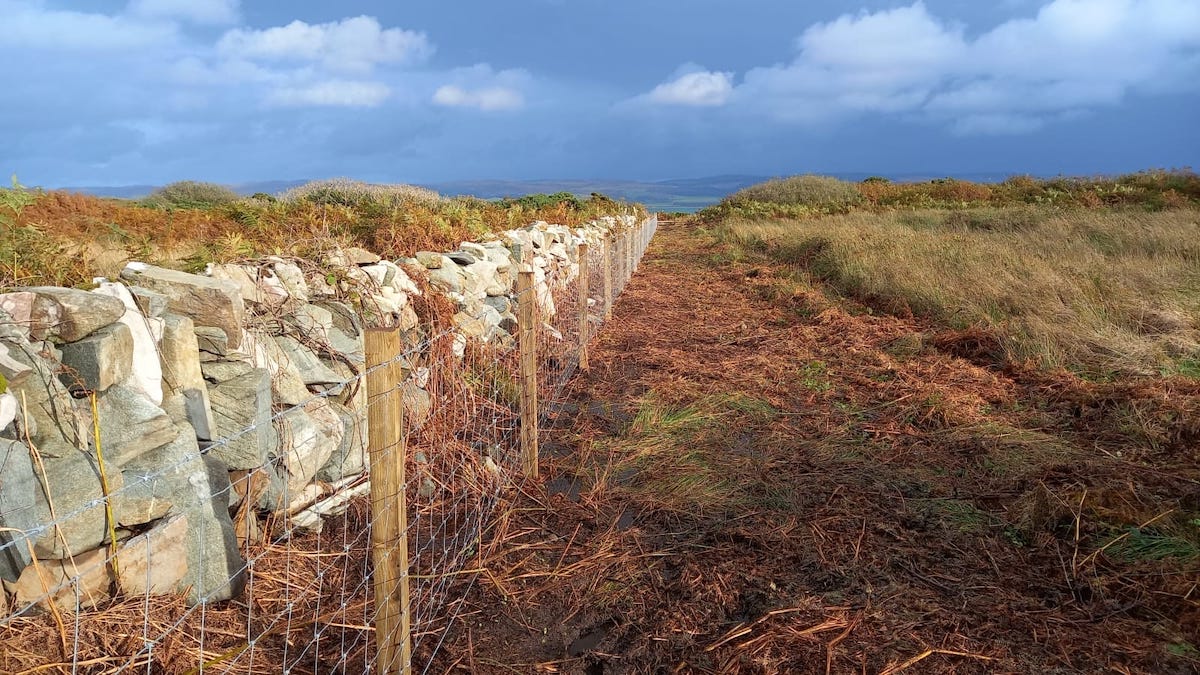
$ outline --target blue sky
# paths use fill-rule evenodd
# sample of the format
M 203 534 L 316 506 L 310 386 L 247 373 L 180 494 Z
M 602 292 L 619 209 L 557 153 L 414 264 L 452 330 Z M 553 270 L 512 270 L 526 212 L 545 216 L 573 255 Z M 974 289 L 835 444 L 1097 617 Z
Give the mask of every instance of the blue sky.
M 1200 0 L 956 0 L 833 2 L 745 0 L 427 0 L 345 2 L 220 0 L 0 0 L 0 56 L 7 65 L 0 103 L 0 168 L 38 185 L 115 185 L 193 179 L 233 182 L 347 175 L 371 181 L 422 182 L 482 178 L 607 178 L 658 179 L 737 173 L 773 175 L 806 172 L 937 173 L 1012 172 L 1087 174 L 1198 164 L 1200 138 Z

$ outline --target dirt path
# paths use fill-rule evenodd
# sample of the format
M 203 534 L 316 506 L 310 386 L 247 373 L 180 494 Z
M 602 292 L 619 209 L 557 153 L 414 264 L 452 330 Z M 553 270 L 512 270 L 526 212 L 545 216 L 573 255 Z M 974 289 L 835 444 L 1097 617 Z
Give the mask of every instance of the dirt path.
M 1117 414 L 1111 389 L 983 367 L 947 352 L 970 355 L 970 336 L 940 334 L 920 322 L 870 314 L 867 309 L 784 281 L 782 272 L 753 262 L 730 262 L 728 252 L 691 228 L 664 226 L 592 350 L 592 370 L 574 382 L 574 402 L 547 437 L 546 486 L 518 498 L 457 626 L 431 671 L 616 673 L 667 672 L 1193 672 L 1199 667 L 1200 571 L 1174 557 L 1116 557 L 1134 537 L 1120 538 L 1120 523 L 1143 522 L 1168 509 L 1155 526 L 1200 510 L 1195 452 L 1186 436 L 1145 447 L 1093 420 Z

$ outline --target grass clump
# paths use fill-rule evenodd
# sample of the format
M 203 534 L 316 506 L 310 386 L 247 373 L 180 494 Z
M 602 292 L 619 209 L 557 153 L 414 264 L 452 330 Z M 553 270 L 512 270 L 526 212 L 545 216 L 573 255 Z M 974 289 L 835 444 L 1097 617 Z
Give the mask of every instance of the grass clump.
M 1065 367 L 1093 377 L 1191 371 L 1200 355 L 1200 211 L 1191 208 L 1154 212 L 1137 209 L 1090 210 L 1022 207 L 1013 209 L 947 210 L 872 213 L 858 212 L 815 219 L 728 218 L 715 231 L 720 238 L 746 250 L 761 252 L 868 305 L 894 313 L 931 317 L 956 330 L 980 329 L 999 335 L 997 348 L 1010 363 L 1032 361 L 1044 367 Z
M 441 197 L 437 192 L 421 187 L 405 184 L 372 184 L 345 178 L 335 178 L 312 181 L 279 194 L 279 200 L 286 202 L 307 202 L 315 204 L 362 208 L 381 206 L 393 206 L 408 203 L 432 204 L 438 202 Z
M 773 205 L 806 207 L 819 212 L 837 212 L 845 210 L 862 202 L 864 198 L 855 184 L 832 177 L 813 175 L 802 175 L 790 177 L 774 179 L 745 188 L 726 198 L 722 203 L 734 206 L 745 206 L 756 203 Z
M 195 181 L 178 181 L 159 188 L 142 200 L 143 205 L 154 208 L 174 208 L 203 209 L 232 203 L 240 200 L 241 196 L 230 188 L 214 183 Z

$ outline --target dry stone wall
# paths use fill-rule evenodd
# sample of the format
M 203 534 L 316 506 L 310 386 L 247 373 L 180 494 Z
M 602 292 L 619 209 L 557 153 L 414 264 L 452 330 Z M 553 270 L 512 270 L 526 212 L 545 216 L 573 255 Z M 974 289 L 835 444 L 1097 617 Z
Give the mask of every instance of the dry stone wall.
M 354 484 L 360 493 L 367 462 L 366 394 L 360 381 L 365 361 L 363 334 L 370 327 L 398 328 L 410 346 L 420 345 L 427 329 L 413 302 L 425 292 L 452 300 L 455 350 L 460 357 L 471 339 L 510 349 L 514 344 L 518 255 L 534 266 L 541 316 L 554 317 L 554 284 L 568 284 L 578 273 L 578 244 L 597 244 L 612 232 L 636 227 L 634 216 L 603 218 L 578 229 L 541 222 L 448 252 L 421 252 L 411 259 L 387 260 L 359 248 L 339 249 L 318 262 L 269 257 L 242 264 L 212 265 L 201 275 L 133 262 L 114 280 L 98 279 L 94 290 L 36 287 L 0 294 L 0 553 L 1 607 L 17 613 L 55 602 L 66 608 L 98 604 L 112 593 L 186 594 L 190 602 L 225 600 L 242 592 L 245 544 L 261 536 L 257 514 L 285 514 L 307 527 L 320 528 L 320 516 L 338 512 L 347 499 L 324 499 L 340 487 Z M 416 359 L 400 368 L 406 418 L 417 427 L 430 415 L 429 370 Z M 119 570 L 107 564 L 115 549 Z

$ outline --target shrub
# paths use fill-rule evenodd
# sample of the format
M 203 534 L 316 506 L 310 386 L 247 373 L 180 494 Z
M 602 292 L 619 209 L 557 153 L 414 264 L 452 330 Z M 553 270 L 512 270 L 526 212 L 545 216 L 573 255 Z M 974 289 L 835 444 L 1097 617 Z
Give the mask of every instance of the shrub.
M 375 205 L 394 206 L 407 203 L 432 204 L 439 201 L 440 195 L 435 191 L 417 186 L 405 184 L 372 184 L 345 178 L 334 178 L 313 181 L 286 191 L 279 196 L 280 200 L 286 202 L 308 202 L 318 204 L 361 208 Z
M 864 198 L 855 184 L 832 177 L 812 175 L 803 175 L 779 179 L 774 179 L 745 188 L 728 197 L 726 201 L 735 205 L 758 202 L 787 205 L 801 205 L 829 211 L 844 210 L 861 202 Z
M 179 181 L 167 185 L 156 190 L 143 200 L 144 205 L 156 208 L 189 208 L 202 209 L 231 203 L 241 199 L 240 195 L 227 187 L 213 183 L 193 181 Z
M 573 193 L 565 192 L 558 192 L 551 194 L 544 194 L 540 193 L 527 195 L 517 198 L 505 198 L 499 201 L 500 205 L 506 208 L 517 206 L 528 209 L 542 209 L 550 207 L 565 205 L 572 210 L 581 210 L 585 203 Z

